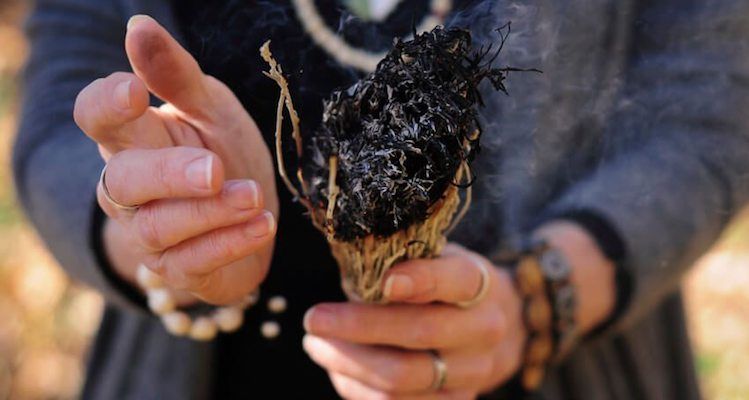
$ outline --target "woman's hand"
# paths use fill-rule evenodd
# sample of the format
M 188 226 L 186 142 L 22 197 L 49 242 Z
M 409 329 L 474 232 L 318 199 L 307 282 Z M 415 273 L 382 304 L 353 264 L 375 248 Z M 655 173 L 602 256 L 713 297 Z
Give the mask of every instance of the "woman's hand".
M 408 261 L 393 268 L 386 279 L 385 296 L 392 304 L 386 306 L 346 303 L 317 305 L 307 313 L 304 323 L 308 334 L 304 340 L 304 347 L 314 361 L 327 370 L 334 385 L 341 396 L 347 399 L 471 399 L 505 381 L 519 368 L 526 334 L 521 317 L 521 303 L 508 273 L 491 265 L 488 260 L 457 245 L 449 245 L 438 259 Z M 466 309 L 452 305 L 473 299 L 481 288 L 482 274 L 478 263 L 482 263 L 490 270 L 489 293 L 480 303 Z M 436 351 L 446 364 L 447 376 L 443 389 L 438 392 L 430 391 L 436 377 L 430 349 Z
M 389 272 L 384 290 L 391 305 L 383 306 L 346 303 L 317 305 L 307 313 L 304 323 L 308 333 L 304 341 L 304 347 L 314 361 L 327 370 L 338 392 L 346 399 L 469 399 L 497 387 L 513 375 L 520 367 L 526 336 L 521 313 L 521 302 L 508 272 L 490 265 L 488 260 L 456 245 L 448 245 L 440 258 L 429 260 L 412 260 L 396 266 Z M 569 221 L 552 221 L 538 228 L 534 235 L 545 240 L 564 255 L 571 268 L 571 280 L 576 292 L 576 306 L 575 317 L 578 330 L 582 336 L 608 319 L 614 309 L 616 297 L 615 266 L 602 252 L 595 241 L 585 229 Z M 467 310 L 452 305 L 472 299 L 481 287 L 481 270 L 476 263 L 484 263 L 490 270 L 489 292 L 484 300 Z M 435 392 L 429 390 L 436 377 L 430 350 L 435 350 L 446 363 L 447 377 L 443 390 Z
M 272 254 L 278 206 L 272 158 L 255 123 L 228 87 L 201 71 L 196 61 L 152 18 L 137 15 L 128 23 L 125 50 L 135 73 L 118 72 L 93 82 L 80 93 L 75 106 L 75 120 L 84 132 L 99 144 L 100 153 L 107 162 L 106 183 L 111 198 L 119 204 L 140 207 L 134 212 L 120 210 L 107 199 L 101 186 L 98 190 L 99 204 L 110 218 L 105 227 L 105 247 L 114 267 L 123 278 L 133 282 L 136 265 L 141 262 L 158 274 L 173 288 L 183 289 L 205 301 L 217 304 L 228 304 L 240 299 L 255 289 L 266 276 Z M 162 107 L 149 107 L 149 92 L 165 101 Z

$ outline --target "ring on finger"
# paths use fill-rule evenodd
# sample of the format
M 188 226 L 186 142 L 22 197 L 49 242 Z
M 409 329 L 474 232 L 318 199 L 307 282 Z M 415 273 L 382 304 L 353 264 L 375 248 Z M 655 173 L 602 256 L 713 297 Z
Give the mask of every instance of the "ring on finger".
M 481 281 L 480 286 L 474 297 L 468 300 L 455 303 L 457 306 L 463 308 L 470 308 L 481 302 L 485 298 L 489 291 L 490 277 L 490 273 L 489 269 L 486 264 L 486 263 L 471 256 L 474 265 L 479 269 L 481 277 Z
M 140 205 L 125 205 L 116 201 L 112 197 L 106 184 L 106 178 L 107 164 L 105 164 L 101 172 L 99 180 L 99 184 L 102 188 L 102 191 L 107 202 L 120 211 L 131 212 L 131 213 L 137 211 L 140 207 Z
M 431 386 L 430 386 L 429 390 L 434 391 L 440 391 L 444 387 L 447 380 L 447 366 L 445 362 L 437 350 L 430 350 L 428 352 L 432 359 L 432 363 L 434 374 L 434 379 Z

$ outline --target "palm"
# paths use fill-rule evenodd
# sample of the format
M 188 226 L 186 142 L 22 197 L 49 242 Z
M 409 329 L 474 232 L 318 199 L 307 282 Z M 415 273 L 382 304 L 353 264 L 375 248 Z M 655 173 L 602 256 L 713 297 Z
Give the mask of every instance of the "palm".
M 126 51 L 134 73 L 120 72 L 94 82 L 81 92 L 76 102 L 75 119 L 84 132 L 98 143 L 102 155 L 109 164 L 123 158 L 132 160 L 132 154 L 143 149 L 157 149 L 160 154 L 174 147 L 206 148 L 220 160 L 220 185 L 229 180 L 253 180 L 259 185 L 262 198 L 259 204 L 272 214 L 272 226 L 278 215 L 278 201 L 272 157 L 256 124 L 229 88 L 214 78 L 203 74 L 195 60 L 155 20 L 141 16 L 135 27 L 129 27 L 125 42 Z M 262 241 L 246 237 L 232 246 L 221 246 L 209 239 L 228 231 L 245 235 L 250 234 L 229 217 L 205 213 L 208 209 L 198 203 L 223 201 L 223 193 L 212 193 L 209 200 L 199 193 L 194 196 L 180 196 L 163 188 L 175 188 L 179 180 L 156 172 L 169 170 L 169 158 L 159 158 L 159 164 L 138 172 L 119 170 L 127 177 L 118 180 L 114 169 L 110 170 L 113 184 L 119 182 L 122 190 L 116 193 L 122 198 L 122 192 L 142 190 L 150 172 L 164 180 L 154 183 L 159 195 L 134 204 L 156 210 L 170 205 L 192 204 L 192 208 L 186 208 L 182 219 L 200 216 L 194 227 L 215 226 L 205 231 L 200 230 L 197 236 L 184 237 L 167 249 L 147 250 L 146 255 L 155 263 L 170 250 L 172 255 L 199 251 L 190 247 L 190 243 L 202 243 L 217 254 L 216 259 L 206 259 L 205 264 L 216 269 L 196 293 L 208 301 L 223 304 L 239 298 L 260 284 L 268 270 L 273 249 L 273 240 Z M 126 249 L 133 217 L 124 219 L 117 241 Z M 149 107 L 151 94 L 165 101 L 161 107 Z M 159 222 L 174 225 L 174 215 Z M 200 251 L 193 258 L 206 257 L 205 251 Z M 268 225 L 267 219 L 261 218 L 263 226 Z M 213 267 L 219 258 L 222 264 Z M 177 175 L 184 177 L 184 170 Z
M 200 147 L 209 149 L 219 155 L 224 163 L 227 179 L 252 178 L 261 183 L 266 190 L 266 202 L 272 211 L 277 212 L 277 197 L 274 188 L 274 172 L 270 152 L 264 142 L 257 126 L 228 88 L 213 78 L 207 77 L 210 81 L 211 90 L 218 100 L 225 105 L 226 117 L 216 120 L 205 115 L 192 115 L 179 110 L 169 102 L 160 107 L 150 107 L 138 118 L 128 125 L 128 134 L 115 136 L 116 143 L 109 143 L 102 153 L 108 160 L 110 153 L 132 148 L 160 148 L 178 146 Z

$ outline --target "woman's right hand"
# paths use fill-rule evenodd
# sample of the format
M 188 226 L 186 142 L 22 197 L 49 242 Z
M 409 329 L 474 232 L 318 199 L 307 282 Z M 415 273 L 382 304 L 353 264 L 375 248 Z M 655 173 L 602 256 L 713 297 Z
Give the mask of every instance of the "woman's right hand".
M 228 87 L 201 71 L 196 61 L 152 18 L 137 15 L 128 23 L 125 50 L 135 73 L 119 72 L 93 82 L 80 93 L 76 102 L 74 116 L 81 129 L 99 145 L 100 153 L 107 163 L 106 186 L 112 200 L 124 205 L 139 206 L 137 211 L 124 211 L 114 206 L 106 197 L 100 184 L 98 191 L 98 202 L 109 218 L 104 229 L 105 248 L 115 269 L 124 279 L 133 282 L 137 264 L 142 263 L 161 276 L 170 287 L 184 291 L 204 301 L 215 304 L 229 304 L 239 300 L 256 289 L 266 276 L 272 255 L 278 211 L 278 201 L 271 155 L 255 123 Z M 165 104 L 159 108 L 149 107 L 149 92 L 164 100 Z

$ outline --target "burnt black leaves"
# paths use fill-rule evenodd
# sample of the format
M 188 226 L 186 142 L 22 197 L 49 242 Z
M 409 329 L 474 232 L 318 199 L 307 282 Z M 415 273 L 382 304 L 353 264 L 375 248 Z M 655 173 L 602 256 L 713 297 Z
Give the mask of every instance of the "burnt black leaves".
M 477 118 L 477 107 L 483 105 L 478 86 L 485 79 L 497 90 L 506 92 L 503 82 L 511 68 L 493 68 L 491 65 L 507 35 L 500 35 L 501 43 L 497 48 L 472 49 L 470 32 L 462 29 L 446 29 L 439 27 L 407 41 L 397 41 L 387 56 L 378 66 L 375 72 L 347 89 L 334 92 L 324 103 L 324 114 L 321 126 L 306 138 L 302 163 L 312 204 L 327 208 L 329 167 L 328 162 L 331 156 L 338 156 L 337 184 L 341 188 L 335 204 L 334 232 L 337 239 L 346 241 L 372 234 L 379 237 L 387 236 L 427 218 L 431 206 L 440 200 L 448 186 L 455 183 L 454 178 L 463 161 L 471 162 L 479 150 L 480 127 Z

